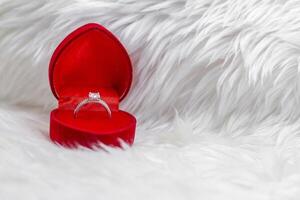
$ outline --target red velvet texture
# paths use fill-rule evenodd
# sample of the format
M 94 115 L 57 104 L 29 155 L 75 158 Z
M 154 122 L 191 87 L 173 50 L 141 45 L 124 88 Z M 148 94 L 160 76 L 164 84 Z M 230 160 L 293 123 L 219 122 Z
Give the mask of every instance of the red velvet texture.
M 107 145 L 119 147 L 122 141 L 130 145 L 133 144 L 136 124 L 136 120 L 134 116 L 124 111 L 119 110 L 119 102 L 125 97 L 129 90 L 132 80 L 132 68 L 129 57 L 125 49 L 115 36 L 102 26 L 95 24 L 88 24 L 79 28 L 66 37 L 55 50 L 50 62 L 49 69 L 49 79 L 51 88 L 54 95 L 58 100 L 58 108 L 52 111 L 50 117 L 50 138 L 55 142 L 67 147 L 75 147 L 79 145 L 88 147 L 92 147 L 96 144 L 101 143 Z M 89 92 L 99 92 L 102 99 L 106 101 L 112 111 L 112 117 L 110 118 L 102 106 L 98 104 L 89 104 L 81 109 L 76 119 L 74 117 L 73 112 L 78 103 L 87 97 Z

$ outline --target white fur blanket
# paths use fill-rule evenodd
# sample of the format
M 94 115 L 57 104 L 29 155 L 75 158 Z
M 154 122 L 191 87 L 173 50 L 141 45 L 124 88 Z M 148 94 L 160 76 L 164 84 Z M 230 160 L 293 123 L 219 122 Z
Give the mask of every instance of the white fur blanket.
M 118 0 L 51 0 L 1 0 L 0 6 L 0 200 L 61 199 L 65 200 L 94 199 L 237 199 L 300 199 L 300 76 L 299 69 L 300 47 L 300 2 L 296 0 Z M 122 107 L 136 116 L 139 121 L 135 145 L 125 150 L 107 148 L 108 152 L 83 149 L 71 150 L 59 147 L 48 141 L 49 111 L 56 106 L 56 101 L 50 91 L 47 74 L 49 60 L 54 49 L 69 32 L 88 22 L 100 23 L 117 35 L 128 50 L 134 66 L 134 84 Z

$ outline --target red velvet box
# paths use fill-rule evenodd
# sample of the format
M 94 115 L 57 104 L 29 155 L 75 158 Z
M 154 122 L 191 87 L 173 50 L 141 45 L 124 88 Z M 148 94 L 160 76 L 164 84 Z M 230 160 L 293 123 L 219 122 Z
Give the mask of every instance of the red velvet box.
M 79 145 L 90 147 L 98 143 L 101 143 L 112 146 L 121 146 L 120 140 L 132 145 L 134 139 L 136 124 L 136 120 L 134 116 L 126 112 L 119 109 L 119 102 L 124 99 L 130 88 L 132 80 L 132 67 L 129 56 L 125 49 L 116 37 L 104 27 L 97 24 L 87 24 L 77 29 L 66 37 L 55 50 L 50 62 L 49 69 L 49 79 L 51 88 L 54 95 L 58 101 L 58 107 L 51 112 L 50 119 L 50 138 L 55 142 L 68 147 L 75 147 Z M 88 92 L 99 92 L 102 98 L 109 106 L 112 112 L 111 118 L 108 117 L 106 111 L 101 105 L 89 104 L 83 107 L 76 118 L 74 116 L 74 110 L 79 103 L 84 99 L 88 97 Z

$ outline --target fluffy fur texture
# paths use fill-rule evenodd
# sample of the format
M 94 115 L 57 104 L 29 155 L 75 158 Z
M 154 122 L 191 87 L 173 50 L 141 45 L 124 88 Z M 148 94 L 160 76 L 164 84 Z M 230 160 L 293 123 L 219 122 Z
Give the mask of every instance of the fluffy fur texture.
M 73 199 L 262 199 L 299 199 L 300 191 L 300 77 L 299 72 L 300 38 L 300 2 L 296 0 L 121 0 L 117 1 L 101 0 L 32 1 L 28 0 L 3 0 L 0 4 L 0 96 L 2 102 L 0 113 L 0 199 Z M 49 112 L 55 106 L 56 101 L 50 91 L 47 74 L 49 60 L 54 49 L 65 36 L 74 29 L 88 22 L 100 23 L 117 35 L 126 47 L 134 65 L 134 83 L 130 93 L 122 105 L 123 109 L 133 113 L 138 119 L 137 141 L 131 149 L 125 146 L 125 150 L 107 148 L 107 151 L 91 151 L 86 149 L 70 150 L 59 147 L 51 143 L 48 138 Z

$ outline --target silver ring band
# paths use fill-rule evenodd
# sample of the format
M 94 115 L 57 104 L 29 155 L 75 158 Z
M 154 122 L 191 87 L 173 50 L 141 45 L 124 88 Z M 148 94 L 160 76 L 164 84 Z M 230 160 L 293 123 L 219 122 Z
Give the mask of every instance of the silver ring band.
M 104 100 L 102 100 L 100 95 L 99 92 L 93 93 L 94 92 L 89 92 L 88 96 L 89 97 L 85 99 L 78 104 L 74 110 L 74 117 L 77 118 L 77 115 L 81 108 L 87 104 L 92 103 L 94 103 L 102 105 L 106 110 L 109 116 L 110 119 L 111 117 L 111 110 L 108 105 Z

